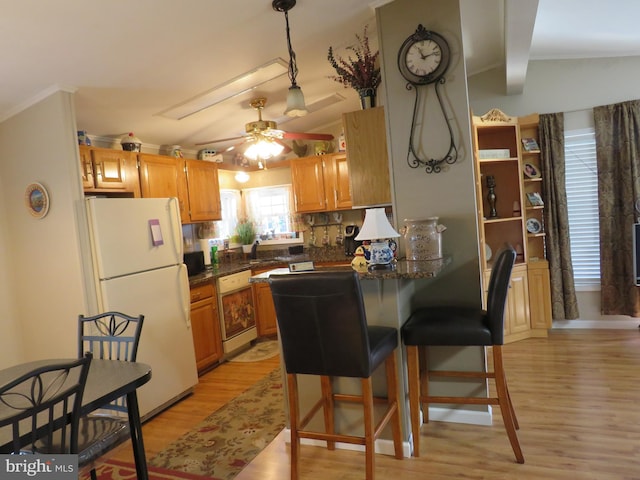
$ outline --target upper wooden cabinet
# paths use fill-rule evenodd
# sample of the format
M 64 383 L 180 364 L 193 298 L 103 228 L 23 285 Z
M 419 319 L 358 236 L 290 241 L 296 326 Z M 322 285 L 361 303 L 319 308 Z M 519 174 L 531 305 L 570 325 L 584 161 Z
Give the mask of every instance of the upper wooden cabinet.
M 186 177 L 184 171 L 184 160 L 172 157 L 148 154 L 139 154 L 140 181 L 142 197 L 157 198 L 177 197 L 179 202 L 181 218 L 182 223 L 190 223 L 187 192 Z
M 140 197 L 140 190 L 136 154 L 132 152 L 92 147 L 79 145 L 80 156 L 81 174 L 85 192 L 96 193 L 109 193 L 124 194 L 128 193 L 135 197 Z
M 384 108 L 378 107 L 343 114 L 342 121 L 345 135 L 350 184 L 351 198 L 353 207 L 365 207 L 391 204 L 391 196 Z
M 200 160 L 188 160 L 166 156 L 146 154 L 139 154 L 140 170 L 140 180 L 142 196 L 159 198 L 168 197 L 177 197 L 179 201 L 182 223 L 190 223 L 221 220 L 221 210 L 217 164 Z
M 221 220 L 221 202 L 219 190 L 218 168 L 215 163 L 199 160 L 185 160 L 185 168 L 187 179 L 187 185 L 189 205 L 189 217 L 191 222 L 196 222 Z
M 290 162 L 295 206 L 296 213 L 311 212 L 318 212 L 351 209 L 352 205 L 349 184 L 349 170 L 344 152 L 300 158 Z

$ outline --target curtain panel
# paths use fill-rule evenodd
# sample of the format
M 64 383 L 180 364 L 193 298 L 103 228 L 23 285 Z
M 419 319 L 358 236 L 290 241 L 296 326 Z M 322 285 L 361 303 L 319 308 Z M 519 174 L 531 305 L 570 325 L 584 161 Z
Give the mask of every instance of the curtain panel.
M 640 197 L 640 99 L 611 105 L 602 106 L 594 108 L 596 151 L 598 171 L 601 278 L 601 313 L 608 315 L 628 315 L 634 317 L 640 316 L 640 299 L 633 275 L 633 262 L 632 227 L 636 220 L 635 203 Z
M 544 212 L 546 239 L 547 258 L 549 262 L 551 291 L 552 313 L 552 318 L 556 320 L 575 319 L 579 317 L 578 303 L 576 298 L 570 247 L 569 223 L 567 209 L 567 201 L 565 181 L 564 128 L 564 113 L 553 113 L 539 115 L 539 136 L 541 152 L 541 172 L 544 179 L 543 186 L 543 198 L 548 199 Z

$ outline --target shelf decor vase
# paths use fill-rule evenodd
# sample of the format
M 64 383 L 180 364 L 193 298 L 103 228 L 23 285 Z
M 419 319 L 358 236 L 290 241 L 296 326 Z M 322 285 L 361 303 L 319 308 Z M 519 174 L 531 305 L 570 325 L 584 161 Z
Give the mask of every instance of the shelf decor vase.
M 403 236 L 405 241 L 406 257 L 407 261 L 416 261 L 433 260 L 442 258 L 442 248 L 441 233 L 446 230 L 445 226 L 438 223 L 439 217 L 430 217 L 423 219 L 404 219 L 405 225 L 403 229 Z
M 361 106 L 363 110 L 365 109 L 372 108 L 376 106 L 376 93 L 375 89 L 371 88 L 358 89 L 358 93 L 360 98 Z

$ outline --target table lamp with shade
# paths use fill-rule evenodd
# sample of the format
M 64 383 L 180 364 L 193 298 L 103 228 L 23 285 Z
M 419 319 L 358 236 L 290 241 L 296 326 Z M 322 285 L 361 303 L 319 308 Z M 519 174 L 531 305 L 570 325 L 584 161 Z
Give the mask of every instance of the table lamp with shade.
M 364 222 L 360 231 L 355 240 L 361 241 L 366 240 L 370 240 L 370 251 L 369 270 L 392 269 L 395 267 L 394 261 L 394 253 L 389 244 L 388 239 L 392 238 L 396 238 L 400 236 L 391 225 L 386 215 L 384 208 L 374 208 L 370 209 L 366 209 Z

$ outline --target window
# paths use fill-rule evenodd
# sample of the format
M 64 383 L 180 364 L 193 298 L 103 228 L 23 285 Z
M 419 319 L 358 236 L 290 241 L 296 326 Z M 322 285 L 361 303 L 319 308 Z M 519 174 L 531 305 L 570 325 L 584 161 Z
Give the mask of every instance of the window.
M 292 227 L 291 208 L 290 210 L 292 192 L 290 184 L 281 186 L 254 188 L 243 190 L 245 211 L 248 217 L 254 221 L 260 234 L 274 234 L 288 233 L 293 231 Z
M 233 236 L 239 216 L 241 195 L 239 190 L 227 189 L 221 189 L 220 192 L 221 199 L 222 219 L 221 221 L 217 222 L 218 230 L 218 236 L 223 239 Z
M 600 286 L 600 262 L 599 237 L 597 164 L 596 156 L 595 133 L 593 127 L 588 129 L 572 130 L 565 131 L 565 148 L 566 182 L 571 254 L 576 288 L 580 290 L 589 290 Z

